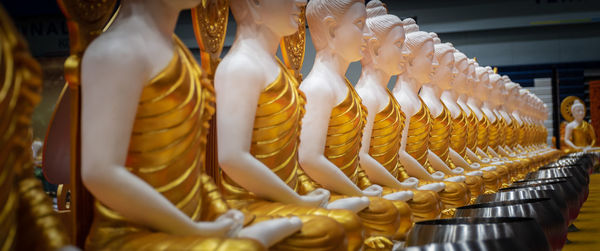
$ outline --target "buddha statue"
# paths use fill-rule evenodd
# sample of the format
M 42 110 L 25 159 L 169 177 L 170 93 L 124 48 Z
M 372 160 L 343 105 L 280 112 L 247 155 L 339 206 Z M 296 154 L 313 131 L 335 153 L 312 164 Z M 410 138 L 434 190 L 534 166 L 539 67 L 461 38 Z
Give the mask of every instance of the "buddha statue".
M 387 84 L 392 75 L 396 75 L 402 72 L 404 68 L 402 53 L 402 47 L 405 36 L 401 20 L 396 16 L 387 14 L 387 10 L 379 0 L 372 0 L 367 5 L 367 11 L 366 28 L 370 30 L 372 36 L 368 40 L 361 60 L 362 68 L 361 76 L 356 86 L 356 91 L 360 97 L 364 106 L 368 111 L 363 132 L 360 153 L 360 165 L 364 170 L 370 181 L 383 186 L 383 194 L 399 190 L 412 191 L 414 197 L 407 201 L 416 221 L 439 218 L 442 205 L 434 185 L 422 185 L 418 187 L 419 180 L 408 175 L 398 158 L 404 123 L 404 115 L 399 105 L 387 88 Z
M 457 94 L 464 99 L 464 95 L 470 91 L 468 81 L 469 65 L 467 57 L 461 52 L 456 51 L 451 54 L 454 59 L 454 66 L 453 71 L 454 77 L 449 84 L 441 85 L 442 90 L 441 99 L 451 116 L 451 124 L 452 128 L 450 136 L 450 147 L 451 151 L 457 153 L 450 155 L 454 163 L 459 163 L 460 166 L 464 166 L 466 171 L 481 171 L 484 184 L 485 193 L 491 193 L 496 192 L 499 188 L 499 178 L 494 166 L 485 165 L 480 161 L 469 158 L 467 144 L 470 136 L 469 127 L 469 115 L 473 116 L 469 109 L 464 102 L 460 105 L 457 100 Z
M 585 113 L 585 107 L 578 99 L 571 105 L 570 109 L 574 119 L 566 125 L 565 130 L 565 142 L 570 148 L 578 150 L 587 150 L 595 145 L 596 139 L 596 135 L 593 128 L 589 122 L 584 121 Z
M 525 158 L 519 158 L 516 154 L 509 152 L 504 148 L 506 140 L 506 129 L 510 120 L 508 115 L 504 110 L 503 104 L 508 93 L 505 87 L 505 83 L 508 79 L 492 72 L 490 79 L 491 88 L 490 103 L 490 107 L 495 116 L 497 122 L 490 125 L 490 143 L 491 147 L 500 157 L 504 161 L 510 161 L 516 171 L 516 179 L 523 179 L 528 172 L 528 168 L 531 163 Z
M 0 246 L 2 250 L 66 250 L 71 241 L 59 217 L 55 214 L 51 200 L 46 194 L 39 179 L 34 176 L 32 149 L 33 134 L 32 127 L 32 116 L 34 109 L 41 99 L 42 83 L 42 71 L 40 65 L 31 55 L 25 39 L 19 34 L 8 13 L 0 5 L 0 57 L 3 63 L 0 69 L 3 79 L 0 85 L 2 92 L 0 96 L 0 133 L 1 137 L 0 144 L 0 202 Z
M 511 171 L 509 166 L 504 165 L 497 156 L 491 155 L 488 150 L 488 128 L 490 127 L 490 123 L 488 117 L 482 108 L 484 103 L 488 99 L 490 90 L 489 85 L 489 73 L 485 68 L 481 67 L 475 62 L 473 62 L 474 72 L 474 83 L 467 101 L 467 105 L 470 109 L 473 116 L 471 122 L 477 126 L 473 126 L 473 128 L 476 133 L 476 139 L 473 140 L 472 150 L 484 163 L 494 165 L 500 177 L 501 183 L 501 187 L 506 187 L 510 184 Z M 494 114 L 488 109 L 490 116 Z
M 411 18 L 403 20 L 405 31 L 407 31 L 404 47 L 406 61 L 406 71 L 399 75 L 393 90 L 393 94 L 406 117 L 403 130 L 401 148 L 399 154 L 401 164 L 406 168 L 408 174 L 419 179 L 422 183 L 443 181 L 445 187 L 439 194 L 444 205 L 443 217 L 447 217 L 453 215 L 453 208 L 468 204 L 470 200 L 470 193 L 464 182 L 465 176 L 459 175 L 447 178 L 445 173 L 435 170 L 429 159 L 437 158 L 437 164 L 444 163 L 429 150 L 429 139 L 431 126 L 429 110 L 417 93 L 423 84 L 430 82 L 433 71 L 437 64 L 434 60 L 434 47 L 433 40 L 429 34 L 418 30 L 418 27 Z
M 434 57 L 438 64 L 434 71 L 432 79 L 429 83 L 424 84 L 419 94 L 421 98 L 427 106 L 430 112 L 432 118 L 431 125 L 432 123 L 429 140 L 429 148 L 434 155 L 442 161 L 440 170 L 448 175 L 456 175 L 452 171 L 460 170 L 465 177 L 465 183 L 469 189 L 471 194 L 471 201 L 474 202 L 477 197 L 484 192 L 483 179 L 480 177 L 484 174 L 478 170 L 472 170 L 465 172 L 464 168 L 470 168 L 470 165 L 458 154 L 451 148 L 450 139 L 452 131 L 452 117 L 450 112 L 441 99 L 442 91 L 449 86 L 453 79 L 454 63 L 454 49 L 452 45 L 447 43 L 442 44 L 436 33 L 431 33 L 434 43 Z M 434 158 L 430 160 L 433 164 L 438 159 Z
M 277 46 L 282 37 L 294 33 L 298 28 L 297 18 L 300 12 L 297 5 L 303 5 L 304 1 L 278 0 L 246 1 L 242 0 L 232 0 L 230 6 L 237 25 L 236 37 L 230 50 L 218 66 L 215 77 L 215 85 L 217 109 L 218 158 L 221 169 L 221 189 L 228 204 L 254 215 L 284 216 L 289 215 L 327 216 L 342 225 L 348 239 L 348 249 L 355 250 L 362 248 L 366 229 L 362 225 L 379 224 L 380 221 L 357 217 L 369 204 L 369 199 L 361 196 L 342 198 L 331 196 L 329 191 L 321 187 L 308 176 L 300 165 L 298 150 L 300 141 L 300 127 L 305 108 L 305 97 L 296 78 L 276 57 Z M 359 17 L 355 21 L 364 22 L 364 3 L 360 1 L 336 1 L 336 8 L 320 10 L 330 14 L 324 16 L 335 16 L 354 15 Z M 388 224 L 398 226 L 400 218 L 397 210 L 390 201 L 381 200 L 380 204 L 385 208 L 378 217 L 384 218 Z M 335 231 L 335 226 L 321 225 L 316 220 L 311 228 L 314 236 L 329 236 L 328 231 Z M 312 244 L 335 247 L 325 238 Z M 307 17 L 313 15 L 315 2 L 307 6 Z M 297 245 L 311 242 L 297 241 Z M 308 222 L 303 222 L 306 229 Z M 392 227 L 385 226 L 386 231 Z
M 355 89 L 344 76 L 351 62 L 362 59 L 361 49 L 370 33 L 365 24 L 366 12 L 364 1 L 354 0 L 313 0 L 307 6 L 307 20 L 316 51 L 316 55 L 313 67 L 299 87 L 306 96 L 305 114 L 303 118 L 298 155 L 301 167 L 316 183 L 331 191 L 333 199 L 349 197 L 361 197 L 368 198 L 366 207 L 356 213 L 364 223 L 368 236 L 396 239 L 401 238 L 412 224 L 410 208 L 405 201 L 411 199 L 414 194 L 410 191 L 396 191 L 382 196 L 383 188 L 377 184 L 373 184 L 362 167 L 360 150 L 364 125 L 368 113 Z M 400 226 L 404 232 L 397 232 Z
M 123 1 L 120 10 L 109 29 L 92 42 L 83 55 L 81 73 L 82 86 L 81 111 L 81 177 L 85 186 L 95 198 L 93 223 L 87 238 L 86 249 L 134 250 L 152 248 L 172 249 L 235 250 L 292 249 L 306 249 L 312 247 L 336 250 L 345 248 L 344 230 L 335 220 L 322 216 L 279 217 L 267 214 L 245 217 L 241 211 L 230 209 L 209 176 L 204 173 L 204 164 L 208 123 L 215 109 L 213 88 L 190 52 L 174 33 L 179 11 L 199 5 L 199 1 L 154 1 Z M 288 26 L 298 25 L 290 17 L 297 9 L 295 0 L 277 1 L 288 10 L 277 9 L 284 19 L 290 20 Z

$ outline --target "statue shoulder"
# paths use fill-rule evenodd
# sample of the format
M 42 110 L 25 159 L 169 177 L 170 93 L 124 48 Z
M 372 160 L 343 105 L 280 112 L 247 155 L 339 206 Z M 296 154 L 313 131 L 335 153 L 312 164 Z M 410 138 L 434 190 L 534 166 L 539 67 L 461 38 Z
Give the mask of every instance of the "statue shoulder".
M 234 52 L 230 52 L 222 60 L 216 70 L 215 77 L 215 87 L 217 90 L 221 88 L 229 89 L 230 88 L 248 88 L 260 90 L 264 89 L 269 84 L 281 73 L 281 68 L 272 62 L 261 62 L 254 57 L 245 53 Z
M 327 78 L 318 73 L 312 73 L 305 78 L 300 85 L 300 88 L 305 95 L 307 100 L 307 104 L 312 101 L 320 102 L 321 104 L 325 104 L 324 101 L 326 101 L 326 104 L 333 105 L 336 99 L 336 95 L 335 91 L 332 87 L 328 82 Z
M 88 76 L 95 80 L 102 76 L 103 80 L 111 75 L 125 79 L 129 78 L 143 80 L 147 80 L 151 77 L 152 71 L 151 66 L 149 62 L 150 58 L 148 51 L 145 50 L 140 38 L 136 36 L 119 36 L 118 34 L 106 33 L 99 37 L 90 44 L 84 53 L 81 64 L 82 83 L 84 85 Z M 111 81 L 101 81 L 106 84 L 110 84 Z

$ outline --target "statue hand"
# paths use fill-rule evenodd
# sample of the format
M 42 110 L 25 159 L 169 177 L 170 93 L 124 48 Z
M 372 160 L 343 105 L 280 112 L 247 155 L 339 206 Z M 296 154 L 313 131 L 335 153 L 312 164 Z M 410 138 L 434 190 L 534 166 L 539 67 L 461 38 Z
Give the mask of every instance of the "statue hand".
M 455 177 L 446 178 L 445 181 L 454 182 L 462 182 L 466 180 L 465 176 L 453 176 Z
M 330 192 L 328 190 L 320 188 L 318 188 L 313 191 L 303 196 L 301 196 L 301 201 L 302 199 L 301 205 L 312 207 L 326 207 L 327 204 L 330 196 Z
M 446 188 L 444 183 L 431 183 L 429 184 L 428 184 L 418 187 L 418 190 L 428 190 L 436 192 L 439 192 Z
M 482 171 L 481 171 L 477 170 L 479 171 L 473 171 L 466 173 L 465 174 L 465 175 L 472 176 L 481 176 L 483 175 Z
M 355 213 L 357 213 L 369 206 L 370 202 L 368 198 L 363 196 L 364 197 L 352 197 L 339 199 L 332 202 L 327 205 L 327 209 L 333 210 L 334 209 L 344 209 L 349 210 Z
M 238 210 L 232 209 L 230 210 L 229 210 L 225 213 L 219 216 L 215 221 L 215 223 L 222 224 L 224 230 L 227 236 L 232 237 L 236 236 L 241 229 L 242 229 L 244 221 L 244 214 Z
M 460 167 L 455 167 L 457 168 L 452 169 L 452 173 L 455 174 L 459 175 L 464 173 L 464 169 Z
M 364 195 L 364 196 L 375 197 L 380 197 L 383 191 L 382 187 L 374 184 L 368 187 L 362 191 Z
M 445 176 L 445 174 L 443 172 L 437 171 L 432 174 L 431 175 L 434 180 L 441 181 Z
M 297 217 L 291 217 L 289 218 L 278 218 L 270 220 L 259 222 L 247 227 L 242 229 L 238 234 L 237 237 L 242 238 L 248 238 L 256 240 L 262 243 L 266 248 L 270 247 L 283 239 L 300 230 L 302 226 L 301 220 Z
M 479 170 L 488 171 L 495 171 L 496 169 L 496 167 L 494 166 L 486 166 L 488 167 L 484 167 Z
M 413 177 L 409 177 L 402 182 L 400 182 L 404 189 L 405 188 L 416 188 L 419 182 L 419 180 Z
M 396 201 L 407 201 L 413 198 L 414 195 L 412 191 L 399 191 L 401 192 L 397 192 L 389 194 L 383 196 L 384 199 Z

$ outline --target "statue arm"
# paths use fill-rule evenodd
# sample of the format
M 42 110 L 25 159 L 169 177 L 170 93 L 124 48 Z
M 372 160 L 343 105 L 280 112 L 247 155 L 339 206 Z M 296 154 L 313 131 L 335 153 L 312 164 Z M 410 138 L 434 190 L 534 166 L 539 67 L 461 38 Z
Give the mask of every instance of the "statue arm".
M 327 132 L 331 111 L 333 107 L 332 100 L 334 100 L 333 95 L 321 88 L 314 88 L 311 87 L 302 89 L 306 96 L 306 112 L 302 121 L 302 127 L 300 135 L 299 160 L 304 171 L 319 184 L 328 189 L 344 195 L 353 196 L 364 196 L 359 187 L 352 182 L 339 168 L 328 160 L 324 155 L 324 151 L 326 143 Z M 307 84 L 308 79 L 303 82 L 301 87 L 305 87 Z
M 96 46 L 92 44 L 86 53 L 82 63 L 82 103 L 81 128 L 82 180 L 87 189 L 101 202 L 131 221 L 171 234 L 189 234 L 220 237 L 225 235 L 233 225 L 233 221 L 229 220 L 201 223 L 194 222 L 160 193 L 147 183 L 129 171 L 124 166 L 128 151 L 129 141 L 143 85 L 147 82 L 151 73 L 148 66 L 142 62 L 147 62 L 142 53 L 136 53 L 136 49 L 104 42 L 106 43 Z
M 433 176 L 426 171 L 424 167 L 422 167 L 420 163 L 409 154 L 407 152 L 400 150 L 399 153 L 399 157 L 401 164 L 405 167 L 407 174 L 421 180 L 434 181 L 440 181 L 444 178 L 444 174 L 438 172 L 438 176 L 436 177 Z
M 477 170 L 479 170 L 477 168 L 473 168 L 463 157 L 454 150 L 451 148 L 449 148 L 449 155 L 453 163 L 455 163 L 456 166 L 461 167 L 466 170 L 472 171 Z
M 215 83 L 217 111 L 217 131 L 219 159 L 220 166 L 231 179 L 259 197 L 283 203 L 302 204 L 302 197 L 293 190 L 281 179 L 265 165 L 253 156 L 250 152 L 254 120 L 259 97 L 264 85 L 268 80 L 261 74 L 265 70 L 250 59 L 239 57 L 226 59 L 219 65 L 215 77 Z
M 496 157 L 498 158 L 502 157 L 491 147 L 489 146 L 488 145 L 487 150 L 490 154 L 492 157 Z
M 361 166 L 364 170 L 371 181 L 377 184 L 393 188 L 406 188 L 394 176 L 369 154 L 372 133 L 376 112 L 378 111 L 377 102 L 373 101 L 375 97 L 371 97 L 369 94 L 365 94 L 370 96 L 360 95 L 363 101 L 363 105 L 367 106 L 367 111 L 374 111 L 368 113 L 366 123 L 363 132 L 360 152 L 359 156 Z
M 471 149 L 467 148 L 466 150 L 466 154 L 469 159 L 473 162 L 482 164 L 484 161 L 477 156 Z
M 569 122 L 565 127 L 564 142 L 566 145 L 573 149 L 579 149 L 571 140 L 571 136 L 573 129 L 572 125 Z
M 440 171 L 446 174 L 461 174 L 462 172 L 457 173 L 456 171 L 448 167 L 448 165 L 438 156 L 430 150 L 428 150 L 427 157 L 427 158 L 431 165 L 436 171 Z

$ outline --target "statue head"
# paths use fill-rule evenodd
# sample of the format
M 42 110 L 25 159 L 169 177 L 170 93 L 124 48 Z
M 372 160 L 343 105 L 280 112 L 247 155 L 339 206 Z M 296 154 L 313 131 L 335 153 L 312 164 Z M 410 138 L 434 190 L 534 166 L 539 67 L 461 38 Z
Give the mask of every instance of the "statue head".
M 365 24 L 366 12 L 364 0 L 311 0 L 308 4 L 306 10 L 306 16 L 314 46 L 317 51 L 327 51 L 340 57 L 347 62 L 353 62 L 362 59 L 362 51 L 366 45 L 366 41 L 370 35 Z
M 404 47 L 404 51 L 407 61 L 407 73 L 419 83 L 417 84 L 424 84 L 430 82 L 437 63 L 434 56 L 434 45 L 432 37 L 428 33 L 421 31 L 415 31 L 415 27 L 418 28 L 412 19 L 403 22 L 404 24 L 405 31 L 407 31 Z
M 404 28 L 406 33 L 410 33 L 412 32 L 419 31 L 419 26 L 417 25 L 415 20 L 411 18 L 407 18 L 402 21 L 403 23 Z
M 433 32 L 429 32 L 430 37 L 431 36 L 435 46 L 435 44 L 441 44 L 441 40 L 437 34 L 438 33 Z
M 437 85 L 440 89 L 445 90 L 452 88 L 451 84 L 453 80 L 455 72 L 454 71 L 454 49 L 451 44 L 447 43 L 439 43 L 434 45 L 434 56 L 437 62 L 438 62 L 438 66 L 435 70 L 432 79 L 431 84 Z
M 504 87 L 503 82 L 500 75 L 496 74 L 497 73 L 493 73 L 489 75 L 489 79 L 490 95 L 489 97 L 493 104 L 496 105 L 500 105 L 502 102 L 502 95 Z
M 469 77 L 469 71 L 470 69 L 468 59 L 462 52 L 456 50 L 453 54 L 454 60 L 454 68 L 453 72 L 454 76 L 452 83 L 452 88 L 458 93 L 463 94 L 467 94 L 469 90 L 469 85 L 470 85 L 469 81 L 473 81 L 468 79 Z
M 583 121 L 586 112 L 585 109 L 584 105 L 578 100 L 574 100 L 576 101 L 571 105 L 571 113 L 572 113 L 575 120 L 579 122 Z
M 514 101 L 515 99 L 518 95 L 518 91 L 517 84 L 511 81 L 509 81 L 505 83 L 505 88 L 507 95 L 506 94 L 504 101 L 505 99 L 504 105 L 507 109 L 512 111 L 514 108 L 515 103 Z
M 488 70 L 484 67 L 478 66 L 475 68 L 477 79 L 477 81 L 474 90 L 474 94 L 478 96 L 482 101 L 487 99 L 490 91 L 489 82 L 490 82 L 490 78 Z
M 405 64 L 405 60 L 402 52 L 405 39 L 405 33 L 402 22 L 397 16 L 388 14 L 383 4 L 378 0 L 372 0 L 367 5 L 366 10 L 367 14 L 366 25 L 372 35 L 367 41 L 366 51 L 363 52 L 364 56 L 361 61 L 362 65 L 372 64 L 376 68 L 381 70 L 391 75 L 395 75 L 399 74 L 404 70 Z
M 300 8 L 306 4 L 306 0 L 231 0 L 230 7 L 237 24 L 251 24 L 265 27 L 277 36 L 281 37 L 293 34 L 298 30 L 299 18 L 301 12 Z
M 466 88 L 473 90 L 475 89 L 475 86 L 478 80 L 477 78 L 476 71 L 476 61 L 473 59 L 468 59 L 468 65 L 467 80 L 467 84 Z

